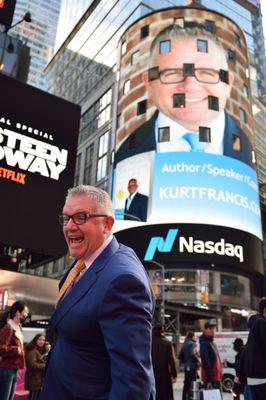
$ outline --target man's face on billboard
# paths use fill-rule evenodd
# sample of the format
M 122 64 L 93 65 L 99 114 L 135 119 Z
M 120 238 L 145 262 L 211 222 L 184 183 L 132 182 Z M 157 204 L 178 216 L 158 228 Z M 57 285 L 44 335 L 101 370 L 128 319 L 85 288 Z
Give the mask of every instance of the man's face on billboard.
M 137 191 L 138 187 L 137 181 L 135 180 L 130 180 L 128 183 L 128 191 L 130 195 L 131 195 Z
M 206 83 L 200 82 L 193 76 L 187 76 L 183 82 L 166 84 L 161 82 L 159 78 L 150 82 L 145 74 L 144 78 L 149 97 L 160 111 L 189 130 L 197 131 L 199 126 L 204 126 L 216 119 L 218 115 L 218 111 L 212 110 L 208 108 L 208 96 L 218 97 L 219 101 L 219 112 L 224 110 L 231 90 L 233 79 L 233 75 L 229 72 L 229 84 L 219 81 L 216 83 Z M 182 69 L 184 64 L 194 64 L 194 68 L 206 68 L 218 71 L 221 69 L 227 69 L 224 58 L 221 51 L 213 41 L 205 38 L 208 42 L 208 53 L 197 51 L 197 40 L 201 37 L 183 37 L 179 39 L 171 39 L 171 51 L 167 53 L 159 54 L 159 48 L 154 56 L 153 67 L 159 67 L 159 71 L 171 68 L 177 68 Z M 179 93 L 185 93 L 185 108 L 177 108 L 173 107 L 173 95 Z

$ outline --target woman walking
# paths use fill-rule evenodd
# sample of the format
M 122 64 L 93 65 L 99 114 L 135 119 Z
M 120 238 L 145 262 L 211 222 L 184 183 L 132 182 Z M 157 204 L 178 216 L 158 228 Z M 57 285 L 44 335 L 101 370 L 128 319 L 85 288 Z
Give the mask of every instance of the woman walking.
M 41 390 L 43 382 L 45 365 L 45 361 L 43 359 L 43 355 L 45 352 L 45 337 L 41 334 L 37 334 L 32 340 L 26 347 L 26 365 L 25 384 L 25 388 L 30 391 L 29 400 L 38 400 Z
M 16 384 L 18 372 L 19 369 L 23 369 L 25 363 L 23 347 L 23 337 L 20 324 L 25 321 L 29 313 L 28 307 L 21 301 L 16 301 L 11 307 L 9 311 L 3 313 L 0 323 L 0 400 L 13 400 Z

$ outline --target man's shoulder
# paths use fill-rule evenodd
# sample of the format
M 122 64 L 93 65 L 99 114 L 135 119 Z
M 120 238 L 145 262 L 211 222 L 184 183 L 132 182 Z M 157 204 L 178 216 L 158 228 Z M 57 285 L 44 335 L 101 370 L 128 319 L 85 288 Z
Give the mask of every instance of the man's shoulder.
M 10 334 L 13 330 L 13 329 L 7 322 L 0 330 L 1 334 L 3 335 Z
M 145 195 L 138 192 L 138 194 L 137 192 L 135 197 L 140 199 L 142 200 L 146 199 L 145 200 L 149 197 Z
M 133 131 L 124 141 L 118 149 L 116 153 L 116 163 L 117 163 L 131 156 L 139 154 L 148 151 L 155 150 L 156 146 L 154 135 L 154 130 L 155 122 L 158 114 L 159 113 L 155 112 L 150 119 L 145 122 Z

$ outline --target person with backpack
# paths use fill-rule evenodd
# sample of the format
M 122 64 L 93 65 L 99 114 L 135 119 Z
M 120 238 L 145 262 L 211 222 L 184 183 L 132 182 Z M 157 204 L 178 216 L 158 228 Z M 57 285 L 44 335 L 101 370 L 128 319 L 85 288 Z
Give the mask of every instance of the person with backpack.
M 200 360 L 199 353 L 197 348 L 196 337 L 195 333 L 191 331 L 187 333 L 185 341 L 183 346 L 178 356 L 180 363 L 184 365 L 184 374 L 185 374 L 183 390 L 182 395 L 182 400 L 188 400 L 189 391 L 191 387 L 192 382 L 197 380 L 198 376 L 198 370 L 200 366 Z
M 25 360 L 23 346 L 23 335 L 21 329 L 20 324 L 26 320 L 29 314 L 29 310 L 25 303 L 21 301 L 16 301 L 7 312 L 3 313 L 0 323 L 0 400 L 13 400 L 16 384 L 18 372 L 19 369 L 23 369 L 25 364 Z

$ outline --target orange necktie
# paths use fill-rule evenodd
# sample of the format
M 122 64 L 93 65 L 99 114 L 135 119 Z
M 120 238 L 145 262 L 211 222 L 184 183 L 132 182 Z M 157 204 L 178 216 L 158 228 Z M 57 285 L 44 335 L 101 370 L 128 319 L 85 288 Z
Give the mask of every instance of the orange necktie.
M 76 279 L 80 272 L 86 268 L 86 267 L 85 263 L 81 260 L 78 260 L 74 267 L 72 268 L 67 277 L 59 292 L 58 297 L 56 303 L 57 306 L 58 304 L 64 296 L 64 295 L 68 293 L 74 284 Z

